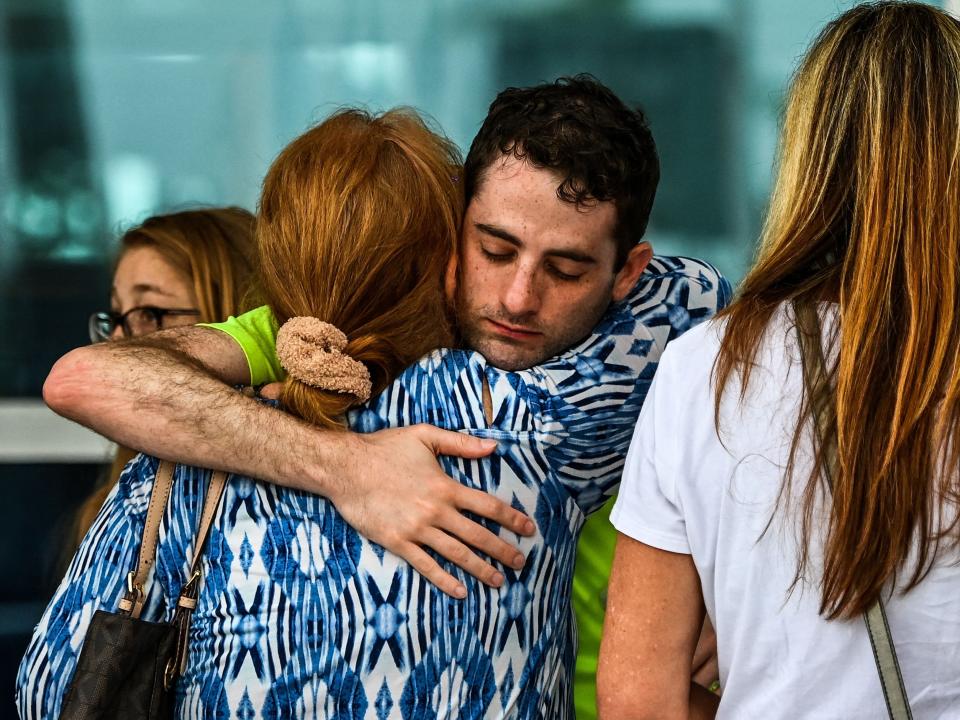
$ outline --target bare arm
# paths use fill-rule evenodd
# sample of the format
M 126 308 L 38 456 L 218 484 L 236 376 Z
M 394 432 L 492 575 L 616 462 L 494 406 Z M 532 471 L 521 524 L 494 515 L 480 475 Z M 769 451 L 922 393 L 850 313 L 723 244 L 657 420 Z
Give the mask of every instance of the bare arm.
M 159 332 L 143 338 L 88 346 L 71 351 L 55 364 L 44 385 L 44 399 L 53 410 L 118 442 L 165 459 L 249 475 L 289 487 L 307 490 L 327 497 L 359 532 L 407 560 L 436 586 L 453 596 L 464 596 L 465 588 L 445 571 L 420 546 L 427 545 L 491 586 L 502 583 L 501 573 L 470 550 L 470 546 L 511 567 L 522 567 L 523 556 L 513 547 L 461 513 L 466 509 L 523 535 L 532 534 L 534 525 L 526 516 L 486 493 L 464 487 L 446 476 L 435 461 L 438 454 L 481 457 L 491 453 L 494 443 L 424 425 L 364 435 L 319 429 L 235 392 L 229 385 L 249 382 L 249 373 L 242 349 L 227 335 L 212 328 L 190 327 Z
M 703 623 L 704 610 L 699 578 L 690 556 L 662 551 L 620 534 L 610 580 L 607 610 L 597 676 L 598 709 L 601 720 L 692 719 L 714 718 L 719 701 L 717 697 L 692 681 L 691 670 L 694 653 Z

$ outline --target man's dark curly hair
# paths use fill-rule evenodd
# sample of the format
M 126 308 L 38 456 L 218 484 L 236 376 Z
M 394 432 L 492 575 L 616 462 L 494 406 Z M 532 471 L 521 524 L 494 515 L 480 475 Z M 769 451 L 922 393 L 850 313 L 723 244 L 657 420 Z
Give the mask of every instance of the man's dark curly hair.
M 613 238 L 617 241 L 617 269 L 621 267 L 629 252 L 641 239 L 646 229 L 660 174 L 658 154 L 644 114 L 625 105 L 611 90 L 589 75 L 578 75 L 527 88 L 507 88 L 496 96 L 466 158 L 464 169 L 464 188 L 467 203 L 482 183 L 484 173 L 500 157 L 511 154 L 536 166 L 554 171 L 562 180 L 556 191 L 559 199 L 579 205 L 588 205 L 596 201 L 613 201 L 618 214 Z

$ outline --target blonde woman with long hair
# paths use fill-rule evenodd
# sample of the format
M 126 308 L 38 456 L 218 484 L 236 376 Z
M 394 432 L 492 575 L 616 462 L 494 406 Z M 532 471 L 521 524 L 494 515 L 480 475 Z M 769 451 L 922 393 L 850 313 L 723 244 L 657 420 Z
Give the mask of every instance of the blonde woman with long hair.
M 958 432 L 960 404 L 960 23 L 940 9 L 917 3 L 883 2 L 856 6 L 828 25 L 805 56 L 791 85 L 784 123 L 777 180 L 758 258 L 733 303 L 714 323 L 695 329 L 667 349 L 636 430 L 613 520 L 619 532 L 598 681 L 602 718 L 858 718 L 903 717 L 960 718 L 960 555 L 958 551 Z M 705 609 L 717 629 L 722 695 L 720 702 L 689 683 L 690 658 Z M 864 619 L 884 607 L 887 627 L 870 634 Z M 885 661 L 883 686 L 873 652 Z M 898 657 L 901 680 L 889 658 Z
M 110 296 L 111 310 L 93 313 L 89 322 L 90 338 L 95 342 L 141 336 L 159 330 L 188 324 L 217 322 L 246 310 L 255 264 L 254 217 L 249 211 L 236 207 L 210 207 L 189 209 L 152 216 L 123 233 L 120 239 Z M 77 514 L 73 539 L 74 548 L 79 544 L 126 464 L 136 455 L 135 451 L 119 445 L 106 478 L 83 503 Z

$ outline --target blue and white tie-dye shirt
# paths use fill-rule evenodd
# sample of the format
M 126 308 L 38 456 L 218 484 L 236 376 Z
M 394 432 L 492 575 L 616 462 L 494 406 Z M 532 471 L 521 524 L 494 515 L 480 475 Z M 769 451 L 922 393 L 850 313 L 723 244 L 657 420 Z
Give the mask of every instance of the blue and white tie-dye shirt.
M 662 351 L 669 341 L 712 315 L 729 300 L 730 287 L 711 265 L 684 258 L 656 257 L 626 301 L 611 306 L 593 335 L 563 355 L 523 372 L 507 372 L 491 367 L 479 353 L 441 349 L 406 370 L 378 397 L 349 416 L 351 427 L 363 432 L 424 422 L 498 440 L 497 452 L 484 460 L 441 457 L 442 468 L 457 481 L 500 497 L 535 519 L 537 534 L 526 539 L 487 524 L 527 554 L 524 569 L 499 568 L 506 578 L 501 589 L 486 587 L 450 563 L 439 561 L 469 588 L 466 600 L 451 599 L 429 584 L 404 561 L 356 533 L 325 498 L 238 476 L 231 476 L 205 555 L 203 584 L 191 628 L 189 663 L 176 691 L 179 718 L 313 718 L 425 720 L 439 718 L 572 718 L 571 682 L 576 642 L 569 599 L 577 538 L 586 515 L 599 508 L 617 488 L 632 431 Z M 35 632 L 18 674 L 18 706 L 23 720 L 56 717 L 94 610 L 115 610 L 136 557 L 158 460 L 141 455 L 128 466 L 88 534 Z M 169 620 L 182 584 L 209 471 L 180 465 L 162 525 L 157 560 L 143 619 Z M 492 396 L 492 423 L 486 423 L 483 401 L 484 378 Z

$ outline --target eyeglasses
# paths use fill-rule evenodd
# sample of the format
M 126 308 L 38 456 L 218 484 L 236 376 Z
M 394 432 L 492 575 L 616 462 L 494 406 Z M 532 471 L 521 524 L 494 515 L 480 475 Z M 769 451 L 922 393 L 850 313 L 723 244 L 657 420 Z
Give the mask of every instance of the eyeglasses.
M 109 340 L 118 326 L 122 329 L 123 336 L 129 338 L 143 335 L 162 329 L 164 318 L 168 316 L 184 316 L 199 315 L 199 309 L 181 309 L 161 308 L 153 306 L 142 306 L 133 308 L 122 314 L 114 311 L 103 311 L 92 314 L 89 319 L 88 326 L 90 338 L 93 343 Z

